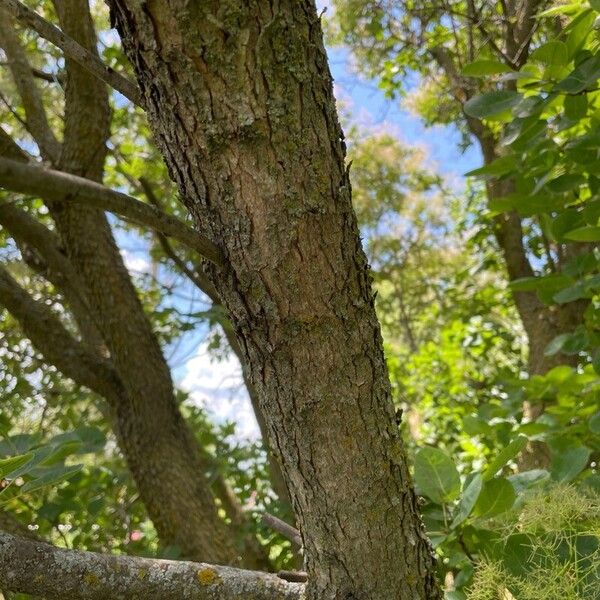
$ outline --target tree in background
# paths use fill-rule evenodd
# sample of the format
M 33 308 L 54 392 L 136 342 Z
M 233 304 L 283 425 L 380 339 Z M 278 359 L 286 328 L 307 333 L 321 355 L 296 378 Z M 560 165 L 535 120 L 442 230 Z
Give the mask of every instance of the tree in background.
M 217 496 L 231 519 L 238 524 L 246 519 L 221 475 L 211 491 L 207 478 L 212 464 L 197 443 L 180 413 L 167 363 L 115 243 L 103 204 L 90 209 L 86 190 L 71 193 L 73 183 L 68 178 L 62 188 L 43 176 L 48 171 L 18 171 L 19 163 L 5 163 L 3 172 L 3 184 L 10 190 L 31 193 L 27 186 L 39 175 L 38 186 L 33 192 L 45 202 L 27 209 L 5 200 L 0 208 L 0 224 L 18 246 L 28 268 L 23 279 L 34 283 L 29 294 L 3 266 L 0 301 L 11 313 L 46 363 L 58 368 L 64 375 L 101 396 L 118 442 L 149 515 L 164 545 L 178 547 L 183 556 L 236 564 L 240 553 L 225 522 L 218 515 L 213 495 Z M 18 111 L 13 113 L 14 134 L 27 147 L 36 142 L 42 160 L 61 173 L 73 174 L 94 181 L 101 181 L 107 152 L 111 111 L 105 84 L 67 56 L 64 71 L 41 87 L 17 34 L 14 20 L 6 9 L 2 9 L 0 40 L 15 87 L 8 87 Z M 57 2 L 55 8 L 64 31 L 97 59 L 95 34 L 86 3 Z M 31 158 L 2 129 L 2 155 L 12 161 L 27 162 Z M 243 550 L 245 564 L 255 566 L 269 564 L 259 544 L 250 539 Z M 64 109 L 64 123 L 55 117 L 50 122 L 44 100 Z M 36 295 L 42 292 L 58 299 L 61 317 Z M 55 69 L 54 57 L 32 56 L 42 66 Z M 175 228 L 194 236 L 185 224 L 171 221 Z M 170 219 L 159 210 L 154 211 L 159 220 Z M 62 142 L 54 129 L 62 129 Z
M 335 0 L 333 18 L 340 39 L 349 44 L 363 72 L 378 79 L 384 90 L 391 96 L 409 93 L 412 105 L 428 123 L 455 124 L 463 134 L 465 144 L 476 143 L 481 151 L 485 165 L 492 165 L 505 154 L 506 148 L 496 116 L 517 104 L 521 97 L 516 90 L 521 77 L 520 71 L 527 62 L 533 48 L 532 63 L 557 67 L 576 59 L 595 20 L 591 8 L 566 30 L 562 15 L 553 12 L 548 19 L 538 16 L 550 3 L 539 0 L 527 0 L 478 3 L 472 0 L 440 2 L 374 2 L 359 0 Z M 539 215 L 526 215 L 517 208 L 521 198 L 535 188 L 535 184 L 513 171 L 510 177 L 487 177 L 485 183 L 488 206 L 493 210 L 500 199 L 513 198 L 512 210 L 495 213 L 489 227 L 502 253 L 509 278 L 513 281 L 550 273 L 562 273 L 586 250 L 574 245 L 550 241 Z M 575 302 L 550 306 L 538 297 L 536 290 L 513 286 L 513 297 L 529 341 L 529 375 L 542 374 L 561 363 L 577 364 L 576 357 L 559 352 L 548 354 L 545 350 L 557 334 L 568 334 L 582 324 L 586 302 Z M 564 56 L 559 57 L 544 43 L 557 34 L 564 42 Z M 547 464 L 546 452 L 540 445 L 531 451 L 530 464 Z M 416 71 L 423 80 L 418 89 L 406 90 L 406 74 Z M 533 116 L 524 103 L 516 112 L 517 124 Z M 550 178 L 535 190 L 537 194 L 554 193 Z M 526 410 L 532 418 L 539 414 L 539 405 L 534 408 L 527 406 Z M 475 98 L 486 90 L 489 94 L 483 105 Z M 556 193 L 578 193 L 574 187 Z M 528 130 L 530 135 L 535 135 L 535 127 Z
M 349 156 L 352 162 L 353 199 L 375 280 L 378 313 L 381 321 L 396 402 L 406 412 L 411 434 L 416 441 L 445 445 L 453 453 L 457 451 L 465 417 L 500 396 L 502 380 L 516 379 L 523 366 L 524 346 L 523 334 L 515 325 L 518 321 L 496 250 L 472 223 L 481 209 L 481 194 L 471 193 L 470 205 L 465 206 L 461 197 L 467 190 L 454 192 L 428 164 L 424 152 L 408 148 L 390 134 L 361 135 L 352 129 Z M 500 449 L 492 442 L 488 449 L 492 454 Z

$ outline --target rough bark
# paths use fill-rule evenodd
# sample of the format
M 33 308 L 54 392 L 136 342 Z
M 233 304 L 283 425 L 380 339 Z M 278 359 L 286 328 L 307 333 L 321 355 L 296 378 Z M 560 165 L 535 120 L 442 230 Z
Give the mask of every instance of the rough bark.
M 34 541 L 0 532 L 0 585 L 3 589 L 17 592 L 42 595 L 48 600 L 144 600 L 157 597 L 163 600 L 303 600 L 303 584 L 285 582 L 277 576 L 202 563 L 137 558 L 125 556 L 115 556 L 59 549 L 43 542 Z
M 366 262 L 360 243 L 352 206 L 341 131 L 338 124 L 320 24 L 313 2 L 307 0 L 206 2 L 113 0 L 110 4 L 127 53 L 134 66 L 157 141 L 196 223 L 207 223 L 210 237 L 221 244 L 229 266 L 211 270 L 212 280 L 230 314 L 276 450 L 283 465 L 305 547 L 309 577 L 308 598 L 320 600 L 414 598 L 433 600 L 440 597 L 434 578 L 431 551 L 423 531 L 394 414 Z

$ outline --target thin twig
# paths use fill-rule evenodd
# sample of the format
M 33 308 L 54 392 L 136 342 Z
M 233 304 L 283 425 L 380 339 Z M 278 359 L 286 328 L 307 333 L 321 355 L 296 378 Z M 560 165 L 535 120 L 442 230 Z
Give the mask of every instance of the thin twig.
M 292 526 L 278 518 L 268 513 L 264 512 L 261 516 L 262 523 L 268 527 L 276 531 L 295 544 L 300 547 L 302 547 L 302 539 L 299 531 Z

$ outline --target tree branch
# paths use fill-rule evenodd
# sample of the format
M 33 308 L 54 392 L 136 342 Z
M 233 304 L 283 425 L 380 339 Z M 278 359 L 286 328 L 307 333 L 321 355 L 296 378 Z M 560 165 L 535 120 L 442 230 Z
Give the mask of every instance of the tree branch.
M 108 398 L 118 397 L 122 392 L 119 381 L 110 361 L 94 353 L 90 347 L 77 341 L 66 329 L 58 317 L 50 308 L 39 301 L 34 300 L 12 277 L 4 267 L 0 264 L 0 305 L 4 306 L 20 324 L 25 334 L 48 362 L 54 365 L 68 377 Z
M 125 194 L 111 190 L 87 179 L 29 164 L 24 164 L 4 158 L 0 158 L 0 186 L 12 191 L 39 196 L 45 199 L 80 203 L 119 215 L 139 225 L 147 226 L 175 239 L 195 250 L 202 256 L 218 265 L 222 265 L 224 260 L 219 248 L 209 240 L 177 219 L 153 207 Z
M 116 556 L 60 549 L 45 543 L 36 542 L 0 532 L 0 585 L 9 591 L 40 595 L 50 600 L 92 600 L 144 598 L 160 598 L 164 600 L 288 600 L 302 600 L 304 585 L 285 581 L 275 575 L 201 563 L 162 560 L 124 556 Z
M 104 64 L 103 62 L 64 33 L 58 28 L 27 7 L 17 0 L 0 0 L 0 5 L 4 5 L 21 23 L 33 29 L 42 37 L 61 49 L 63 53 L 137 105 L 143 108 L 144 104 L 139 88 L 132 82 L 125 77 Z
M 47 82 L 48 83 L 57 83 L 63 86 L 65 77 L 63 72 L 55 73 L 50 73 L 38 68 L 31 67 L 31 71 L 32 75 L 36 78 Z M 0 66 L 10 66 L 11 62 L 9 61 L 7 62 L 1 62 Z
M 264 525 L 276 531 L 299 547 L 302 547 L 302 540 L 300 532 L 292 526 L 271 514 L 264 512 L 261 516 L 261 520 Z
M 54 162 L 58 161 L 61 151 L 61 147 L 48 122 L 47 117 L 40 94 L 35 82 L 31 67 L 14 28 L 14 22 L 9 13 L 0 5 L 0 45 L 4 50 L 9 60 L 9 67 L 25 110 L 27 128 L 40 148 L 42 153 Z
M 0 156 L 2 156 L 14 160 L 24 162 L 28 162 L 31 157 L 23 150 L 18 145 L 9 134 L 6 133 L 2 127 L 0 127 Z
M 31 267 L 39 272 L 63 294 L 76 321 L 83 340 L 99 352 L 103 352 L 104 344 L 96 326 L 93 322 L 91 309 L 83 288 L 83 284 L 68 258 L 60 249 L 60 243 L 57 235 L 28 214 L 10 202 L 0 202 L 0 224 L 6 229 L 17 244 L 25 261 Z M 32 260 L 27 259 L 27 254 L 31 256 Z

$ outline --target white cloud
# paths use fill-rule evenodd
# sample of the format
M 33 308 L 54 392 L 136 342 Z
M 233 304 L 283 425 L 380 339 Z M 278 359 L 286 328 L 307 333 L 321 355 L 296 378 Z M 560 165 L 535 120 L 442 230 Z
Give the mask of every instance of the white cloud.
M 138 273 L 150 273 L 152 265 L 148 258 L 147 253 L 143 252 L 137 253 L 125 249 L 121 249 L 120 252 L 125 265 L 130 272 Z
M 185 374 L 180 382 L 180 386 L 189 393 L 193 401 L 207 410 L 220 423 L 231 421 L 236 422 L 236 433 L 239 438 L 250 439 L 260 439 L 260 433 L 246 389 L 243 383 L 241 367 L 236 357 L 231 354 L 227 360 L 217 360 L 212 358 L 206 342 L 202 342 L 194 355 L 187 363 L 185 369 Z

